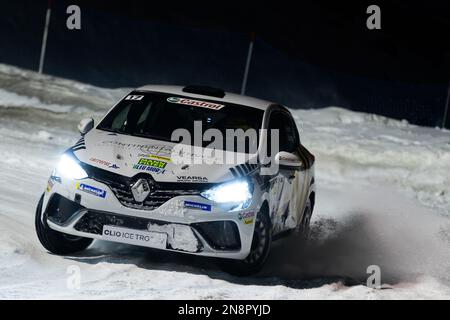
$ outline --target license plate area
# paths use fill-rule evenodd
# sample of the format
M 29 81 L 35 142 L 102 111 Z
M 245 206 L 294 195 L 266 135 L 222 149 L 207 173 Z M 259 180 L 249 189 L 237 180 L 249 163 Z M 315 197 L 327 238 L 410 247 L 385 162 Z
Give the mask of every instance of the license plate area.
M 167 234 L 163 232 L 158 232 L 132 229 L 108 225 L 104 225 L 102 232 L 102 239 L 105 240 L 148 247 L 162 249 L 166 249 L 167 243 Z

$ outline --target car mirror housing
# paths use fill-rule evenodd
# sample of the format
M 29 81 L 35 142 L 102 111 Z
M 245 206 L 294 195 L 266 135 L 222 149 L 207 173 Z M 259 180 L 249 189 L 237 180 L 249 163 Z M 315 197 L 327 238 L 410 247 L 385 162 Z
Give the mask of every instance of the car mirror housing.
M 83 119 L 79 122 L 78 127 L 77 127 L 81 135 L 84 135 L 90 131 L 94 126 L 94 120 L 91 118 L 86 118 L 84 119 Z
M 276 154 L 275 159 L 276 164 L 277 164 L 281 167 L 304 168 L 304 165 L 303 163 L 298 156 L 292 153 L 287 152 L 283 151 L 281 151 Z

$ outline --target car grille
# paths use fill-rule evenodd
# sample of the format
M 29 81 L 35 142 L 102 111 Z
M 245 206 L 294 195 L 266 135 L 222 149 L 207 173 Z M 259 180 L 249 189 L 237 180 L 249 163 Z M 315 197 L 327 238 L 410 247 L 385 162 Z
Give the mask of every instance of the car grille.
M 156 190 L 150 193 L 144 202 L 141 203 L 136 201 L 133 197 L 130 187 L 120 184 L 110 182 L 108 184 L 111 189 L 114 193 L 118 200 L 125 206 L 136 209 L 149 210 L 153 210 L 157 208 L 166 202 L 174 197 L 182 195 L 194 195 L 199 194 L 199 191 L 193 190 Z
M 203 191 L 211 187 L 214 184 L 204 183 L 176 183 L 160 182 L 156 183 L 150 174 L 146 173 L 139 173 L 131 178 L 127 177 L 105 170 L 85 164 L 82 165 L 92 179 L 96 180 L 109 186 L 109 187 L 122 205 L 135 209 L 146 210 L 153 210 L 159 207 L 166 202 L 176 196 L 189 195 L 198 195 Z M 142 203 L 135 200 L 131 191 L 131 187 L 134 182 L 142 178 L 153 181 L 153 185 L 155 188 Z

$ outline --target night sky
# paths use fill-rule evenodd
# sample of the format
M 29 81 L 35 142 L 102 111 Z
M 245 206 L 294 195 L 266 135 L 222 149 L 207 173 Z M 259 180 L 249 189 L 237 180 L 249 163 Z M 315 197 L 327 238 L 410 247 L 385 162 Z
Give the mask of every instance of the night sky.
M 240 4 L 233 2 L 186 2 L 170 5 L 156 4 L 152 1 L 75 1 L 53 0 L 44 73 L 70 78 L 104 87 L 134 87 L 144 84 L 201 84 L 220 87 L 228 91 L 239 92 L 241 85 L 251 32 L 256 34 L 253 59 L 250 67 L 247 94 L 280 102 L 294 108 L 319 108 L 333 105 L 359 111 L 371 112 L 430 126 L 441 126 L 450 76 L 450 3 L 426 1 L 419 5 L 409 1 L 361 1 L 357 4 L 319 1 L 301 1 L 294 7 L 290 4 Z M 0 5 L 0 62 L 37 70 L 44 23 L 47 0 L 13 1 L 1 0 Z M 67 30 L 66 25 L 66 7 L 72 3 L 81 6 L 81 30 Z M 367 30 L 366 25 L 366 7 L 374 3 L 381 7 L 381 30 Z

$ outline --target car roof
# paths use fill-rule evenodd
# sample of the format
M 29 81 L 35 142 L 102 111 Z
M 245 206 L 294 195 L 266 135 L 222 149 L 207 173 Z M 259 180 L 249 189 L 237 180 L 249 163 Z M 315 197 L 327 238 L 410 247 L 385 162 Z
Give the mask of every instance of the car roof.
M 167 93 L 185 96 L 196 98 L 206 99 L 241 105 L 248 106 L 259 109 L 265 111 L 268 107 L 274 103 L 269 101 L 251 97 L 232 93 L 226 92 L 223 98 L 212 96 L 200 94 L 196 94 L 185 92 L 183 90 L 184 86 L 158 85 L 146 85 L 135 89 L 141 91 L 151 91 L 158 92 Z

